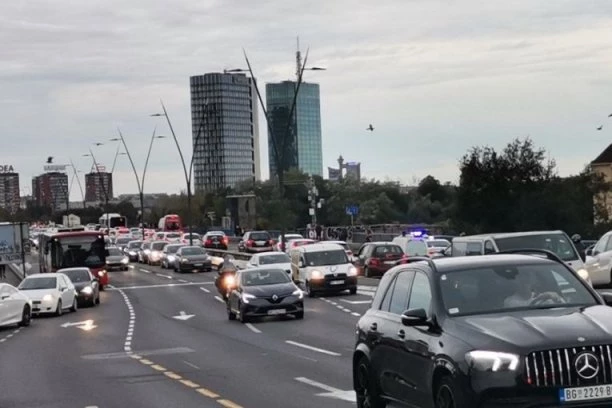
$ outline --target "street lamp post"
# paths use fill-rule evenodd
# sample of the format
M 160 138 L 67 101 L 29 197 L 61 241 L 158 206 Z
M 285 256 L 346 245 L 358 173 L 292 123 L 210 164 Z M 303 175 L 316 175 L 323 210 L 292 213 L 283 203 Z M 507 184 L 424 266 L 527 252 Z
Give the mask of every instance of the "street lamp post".
M 80 173 L 80 171 L 76 169 L 72 159 L 70 159 L 70 165 L 76 178 L 80 191 L 82 200 L 83 202 L 83 209 L 87 208 L 86 207 L 86 201 L 82 185 L 78 173 Z
M 243 50 L 244 57 L 247 65 L 247 69 L 226 69 L 223 73 L 249 73 L 253 82 L 254 87 L 267 124 L 268 130 L 272 144 L 279 186 L 279 195 L 283 203 L 285 193 L 284 178 L 286 163 L 285 157 L 286 153 L 286 143 L 292 131 L 293 121 L 297 106 L 297 100 L 300 88 L 303 81 L 303 77 L 304 71 L 323 71 L 327 68 L 317 67 L 306 67 L 309 51 L 308 49 L 302 62 L 301 55 L 298 50 L 296 61 L 296 84 L 291 107 L 289 111 L 285 136 L 283 143 L 279 143 L 278 135 L 274 133 L 270 117 L 257 83 L 252 67 L 245 50 Z M 284 246 L 286 229 L 285 221 L 281 216 L 282 221 L 281 230 L 281 245 Z M 297 116 L 295 120 L 297 128 Z
M 190 246 L 193 246 L 192 222 L 192 204 L 191 206 L 192 198 L 192 192 L 191 185 L 195 155 L 200 142 L 203 130 L 204 117 L 200 122 L 195 140 L 193 142 L 193 146 L 192 155 L 190 161 L 189 168 L 187 169 L 183 154 L 166 109 L 162 101 L 161 105 L 164 113 L 156 113 L 149 116 L 155 117 L 165 117 L 174 140 L 179 154 L 184 171 L 185 179 L 187 187 L 187 220 Z M 206 101 L 204 106 L 203 115 L 208 115 L 208 102 Z
M 151 137 L 143 171 L 141 179 L 139 178 L 138 173 L 124 138 L 120 129 L 118 129 L 119 137 L 110 139 L 110 141 L 120 141 L 124 148 L 130 162 L 137 184 L 139 195 L 141 218 L 141 223 L 142 237 L 144 241 L 145 235 L 144 210 L 144 183 L 149 160 L 152 150 L 153 143 L 155 139 L 162 139 L 167 136 L 156 135 L 156 130 L 155 128 Z

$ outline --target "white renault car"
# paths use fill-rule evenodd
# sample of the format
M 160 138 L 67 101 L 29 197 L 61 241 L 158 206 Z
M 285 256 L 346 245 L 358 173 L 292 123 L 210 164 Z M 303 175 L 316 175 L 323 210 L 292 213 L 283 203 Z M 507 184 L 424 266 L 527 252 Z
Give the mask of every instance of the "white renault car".
M 14 286 L 4 283 L 0 283 L 0 326 L 3 326 L 17 324 L 20 326 L 29 326 L 31 320 L 32 310 L 32 302 L 26 295 L 20 292 Z
M 41 313 L 53 313 L 59 316 L 67 309 L 76 312 L 78 308 L 76 290 L 70 279 L 62 273 L 44 273 L 27 276 L 20 284 L 18 288 L 21 292 L 32 300 L 32 312 L 36 314 Z

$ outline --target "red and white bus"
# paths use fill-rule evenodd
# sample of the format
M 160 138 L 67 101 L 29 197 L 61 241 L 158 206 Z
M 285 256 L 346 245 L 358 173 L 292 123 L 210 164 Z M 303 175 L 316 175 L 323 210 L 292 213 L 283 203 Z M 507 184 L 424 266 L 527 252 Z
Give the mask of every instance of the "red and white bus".
M 183 226 L 182 225 L 182 221 L 179 215 L 173 214 L 168 214 L 161 218 L 160 219 L 158 225 L 158 230 L 166 232 L 178 232 L 182 231 Z
M 98 231 L 85 231 L 83 227 L 78 228 L 73 228 L 59 229 L 39 235 L 39 261 L 41 273 L 54 272 L 62 268 L 79 267 L 85 267 L 89 268 L 92 274 L 99 280 L 100 288 L 103 290 L 109 283 L 108 275 L 105 269 L 106 263 L 106 252 L 104 235 Z

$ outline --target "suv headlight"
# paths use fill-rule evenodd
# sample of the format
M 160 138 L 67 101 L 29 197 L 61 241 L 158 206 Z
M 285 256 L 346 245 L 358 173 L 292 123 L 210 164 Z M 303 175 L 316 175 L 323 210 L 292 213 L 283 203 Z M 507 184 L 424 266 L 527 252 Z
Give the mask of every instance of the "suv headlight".
M 297 296 L 300 298 L 298 299 L 303 299 L 304 295 L 302 290 L 298 289 L 297 289 L 292 293 L 293 296 Z
M 465 358 L 470 368 L 474 368 L 480 371 L 490 371 L 494 372 L 503 371 L 514 371 L 517 369 L 519 362 L 519 356 L 514 354 L 508 353 L 489 351 L 476 350 L 466 353 Z
M 356 276 L 357 274 L 357 269 L 353 266 L 351 266 L 348 270 L 347 276 Z
M 311 272 L 311 279 L 322 279 L 324 278 L 324 274 L 320 271 L 319 270 L 315 270 Z

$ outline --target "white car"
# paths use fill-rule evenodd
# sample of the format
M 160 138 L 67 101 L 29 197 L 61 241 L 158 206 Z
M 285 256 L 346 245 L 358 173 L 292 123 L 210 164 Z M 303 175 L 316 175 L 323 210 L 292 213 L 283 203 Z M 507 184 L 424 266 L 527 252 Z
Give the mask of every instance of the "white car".
M 284 270 L 290 274 L 291 272 L 291 262 L 290 258 L 286 253 L 272 252 L 264 252 L 262 253 L 254 254 L 250 259 L 246 266 L 249 268 L 256 268 L 264 266 L 274 266 Z
M 0 326 L 16 324 L 20 326 L 29 326 L 31 321 L 32 309 L 32 302 L 27 296 L 11 285 L 4 283 L 0 283 Z
M 303 239 L 304 237 L 300 234 L 288 233 L 290 234 L 285 234 L 285 243 L 286 243 L 291 240 L 299 239 Z M 283 247 L 281 243 L 281 239 L 282 237 L 283 236 L 279 235 L 275 245 L 275 250 L 281 252 L 286 252 Z
M 191 237 L 192 245 L 190 242 L 190 234 L 188 233 L 183 233 L 181 237 L 180 238 L 180 242 L 186 245 L 201 246 L 202 246 L 202 238 L 199 234 L 195 233 L 191 233 Z
M 70 279 L 62 273 L 43 273 L 28 276 L 19 284 L 18 289 L 32 301 L 32 312 L 36 314 L 41 313 L 53 313 L 59 316 L 63 314 L 64 310 L 68 309 L 74 312 L 78 309 L 76 289 Z

